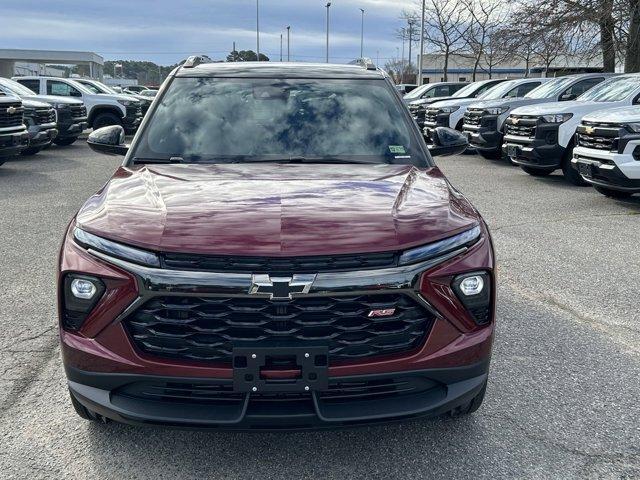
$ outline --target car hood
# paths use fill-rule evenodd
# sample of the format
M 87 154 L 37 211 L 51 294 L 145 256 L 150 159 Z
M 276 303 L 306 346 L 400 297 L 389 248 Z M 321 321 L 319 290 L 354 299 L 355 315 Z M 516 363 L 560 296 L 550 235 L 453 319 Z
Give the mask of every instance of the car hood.
M 70 105 L 80 105 L 83 103 L 81 100 L 73 99 L 67 97 L 47 95 L 35 95 L 31 96 L 24 96 L 23 98 L 31 100 L 41 101 L 51 103 L 63 104 Z
M 409 102 L 408 104 L 411 105 L 427 105 L 443 101 L 449 101 L 453 99 L 455 97 L 441 97 L 422 99 L 414 100 Z
M 459 106 L 461 107 L 469 105 L 473 103 L 477 103 L 479 99 L 475 98 L 453 98 L 448 100 L 438 101 L 431 104 L 432 107 L 439 107 L 437 108 L 444 107 Z
M 549 102 L 551 99 L 535 99 L 523 97 L 518 97 L 516 98 L 488 100 L 477 102 L 470 106 L 472 108 L 481 108 L 508 107 L 512 109 L 527 105 Z
M 540 115 L 553 114 L 572 113 L 577 114 L 597 110 L 605 109 L 618 104 L 618 102 L 601 102 L 579 101 L 565 101 L 561 102 L 549 102 L 536 105 L 521 107 L 516 111 L 513 111 L 514 114 L 529 115 Z
M 468 229 L 479 222 L 478 214 L 468 201 L 452 187 L 437 168 L 422 170 L 407 165 L 298 165 L 269 163 L 260 165 L 153 165 L 119 168 L 109 182 L 82 207 L 75 219 L 79 227 L 97 235 L 124 243 L 158 251 L 194 253 L 277 256 L 333 254 L 398 250 L 435 241 Z
M 640 106 L 626 106 L 623 107 L 601 110 L 585 115 L 583 120 L 596 122 L 611 123 L 635 123 L 640 122 Z
M 51 105 L 50 104 L 39 101 L 28 99 L 22 99 L 22 103 L 25 108 L 42 108 L 51 107 Z

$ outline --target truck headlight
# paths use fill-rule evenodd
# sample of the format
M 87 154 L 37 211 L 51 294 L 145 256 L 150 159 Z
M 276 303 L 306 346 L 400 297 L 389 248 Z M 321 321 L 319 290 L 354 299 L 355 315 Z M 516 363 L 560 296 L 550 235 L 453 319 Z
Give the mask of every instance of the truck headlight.
M 567 113 L 563 114 L 555 114 L 543 115 L 541 118 L 544 122 L 549 123 L 563 123 L 569 120 L 574 115 L 571 113 Z
M 636 133 L 640 133 L 640 123 L 630 123 L 626 125 L 630 130 Z
M 472 245 L 478 241 L 481 235 L 481 230 L 479 226 L 474 227 L 458 234 L 430 244 L 425 245 L 405 251 L 401 254 L 399 261 L 399 265 L 408 265 L 424 261 L 441 256 Z
M 488 114 L 493 115 L 499 115 L 508 111 L 509 107 L 490 107 L 492 108 L 487 108 L 483 110 Z
M 134 105 L 138 103 L 137 101 L 127 100 L 117 100 L 120 104 L 126 107 L 127 106 L 129 106 Z
M 452 106 L 450 107 L 444 107 L 439 110 L 443 113 L 451 113 L 456 111 L 461 107 L 457 106 Z

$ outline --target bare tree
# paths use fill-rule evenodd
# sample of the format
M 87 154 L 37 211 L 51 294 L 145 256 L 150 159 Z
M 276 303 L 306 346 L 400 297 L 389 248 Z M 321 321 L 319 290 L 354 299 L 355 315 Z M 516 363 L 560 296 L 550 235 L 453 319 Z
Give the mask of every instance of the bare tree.
M 448 81 L 448 72 L 450 57 L 464 50 L 465 46 L 464 38 L 470 23 L 467 10 L 464 5 L 463 0 L 427 0 L 426 5 L 427 10 L 424 35 L 425 43 L 432 46 L 435 53 L 443 54 L 443 79 Z M 403 18 L 417 18 L 417 12 L 403 12 Z
M 502 50 L 495 40 L 496 35 L 499 33 L 507 19 L 507 10 L 503 1 L 497 0 L 462 0 L 462 6 L 466 9 L 467 13 L 468 22 L 460 26 L 464 30 L 463 39 L 469 52 L 464 55 L 473 59 L 472 81 L 476 81 L 477 72 L 484 57 L 489 53 L 491 58 L 488 62 L 492 63 L 494 58 L 497 59 L 499 50 Z

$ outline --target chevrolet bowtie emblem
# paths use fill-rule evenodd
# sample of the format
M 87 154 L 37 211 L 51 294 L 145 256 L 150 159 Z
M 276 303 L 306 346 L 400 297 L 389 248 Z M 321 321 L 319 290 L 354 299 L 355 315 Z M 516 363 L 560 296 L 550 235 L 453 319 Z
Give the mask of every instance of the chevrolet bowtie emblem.
M 316 274 L 299 274 L 287 277 L 283 276 L 278 277 L 265 274 L 254 274 L 252 277 L 252 284 L 249 293 L 253 295 L 269 295 L 270 300 L 292 300 L 292 294 L 307 294 L 316 278 Z
M 520 119 L 518 118 L 512 118 L 512 123 L 515 125 L 519 123 Z
M 15 107 L 11 106 L 7 108 L 6 112 L 11 115 L 17 112 L 17 109 Z
M 585 128 L 585 133 L 589 134 L 593 134 L 595 131 L 596 130 L 595 127 L 592 127 L 588 126 L 586 127 Z

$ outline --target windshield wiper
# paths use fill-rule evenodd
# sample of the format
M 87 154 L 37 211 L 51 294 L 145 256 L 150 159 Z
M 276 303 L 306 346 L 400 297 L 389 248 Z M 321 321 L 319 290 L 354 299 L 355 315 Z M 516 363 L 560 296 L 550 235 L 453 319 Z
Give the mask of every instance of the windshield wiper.
M 310 164 L 375 164 L 379 162 L 357 160 L 335 157 L 314 157 L 293 156 L 286 158 L 279 158 L 267 159 L 263 158 L 253 159 L 244 159 L 237 163 L 277 163 Z
M 186 163 L 182 157 L 159 158 L 148 158 L 134 157 L 133 161 L 135 165 L 136 164 L 169 164 Z

